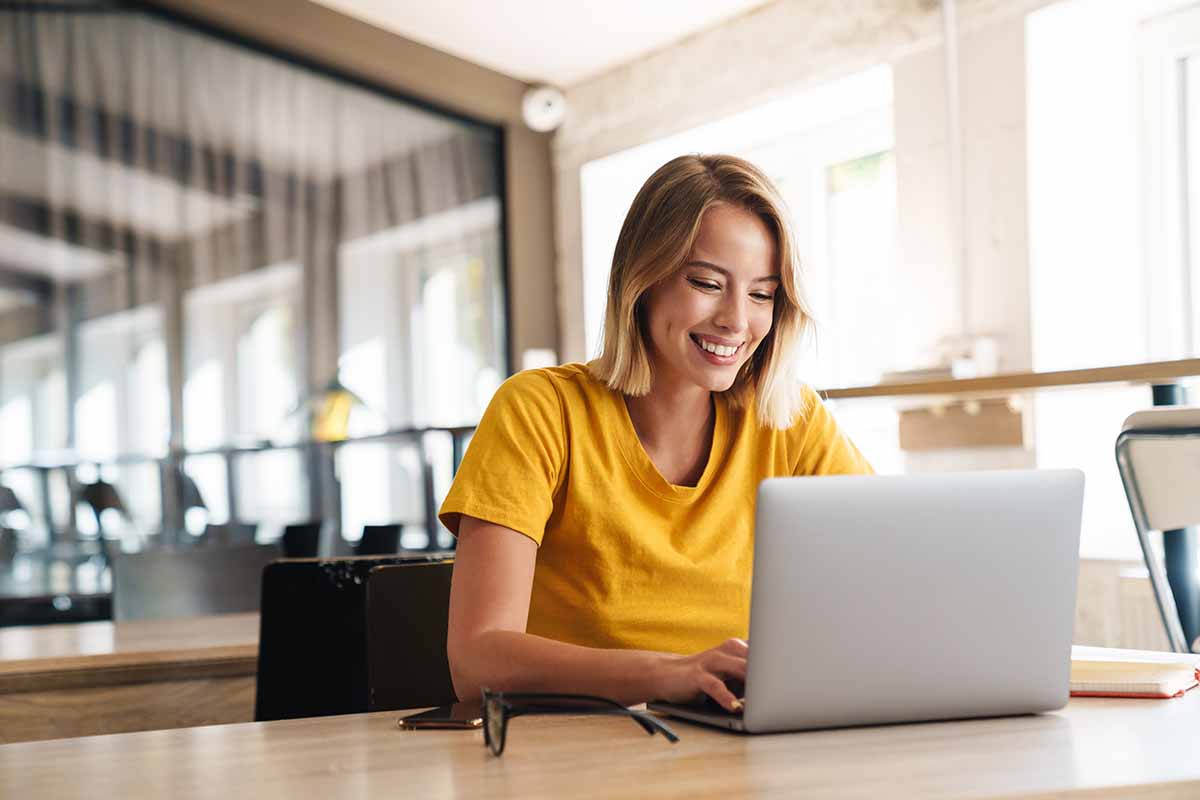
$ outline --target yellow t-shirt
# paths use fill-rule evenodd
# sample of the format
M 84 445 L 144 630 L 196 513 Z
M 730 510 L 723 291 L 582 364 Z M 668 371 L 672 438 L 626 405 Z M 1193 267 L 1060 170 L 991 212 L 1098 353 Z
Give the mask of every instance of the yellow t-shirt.
M 775 476 L 869 473 L 872 469 L 811 389 L 806 389 L 803 412 L 791 429 L 779 431 L 759 425 L 752 409 L 731 410 L 718 394 L 713 439 L 708 463 L 696 487 L 672 486 L 658 471 L 638 440 L 622 396 L 592 377 L 583 363 L 521 372 L 501 385 L 481 420 L 438 516 L 455 535 L 462 514 L 511 528 L 539 543 L 526 632 L 570 643 L 599 648 L 643 649 L 688 654 L 711 648 L 727 638 L 748 636 L 755 497 L 759 481 Z

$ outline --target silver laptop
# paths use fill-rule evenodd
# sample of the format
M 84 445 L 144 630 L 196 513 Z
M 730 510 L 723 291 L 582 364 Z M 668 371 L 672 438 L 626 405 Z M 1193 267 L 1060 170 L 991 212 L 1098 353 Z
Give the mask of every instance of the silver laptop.
M 752 733 L 1044 712 L 1060 708 L 1067 702 L 1084 479 L 1079 470 L 1035 470 L 901 476 L 851 476 L 767 479 L 758 488 L 749 657 L 743 711 L 735 716 L 716 707 L 650 703 L 648 708 L 686 719 Z

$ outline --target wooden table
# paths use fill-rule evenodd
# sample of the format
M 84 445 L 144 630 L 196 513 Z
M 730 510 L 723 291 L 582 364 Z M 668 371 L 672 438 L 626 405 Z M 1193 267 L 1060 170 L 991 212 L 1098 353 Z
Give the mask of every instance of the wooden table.
M 246 721 L 253 719 L 259 616 L 256 612 L 186 619 L 104 622 L 0 629 L 0 742 L 8 742 Z
M 338 797 L 687 797 L 800 796 L 850 798 L 958 797 L 1200 797 L 1200 689 L 1183 698 L 1172 700 L 1076 699 L 1062 712 L 1047 715 L 758 736 L 745 736 L 673 722 L 682 739 L 676 746 L 646 734 L 628 719 L 587 717 L 522 717 L 511 722 L 504 757 L 489 756 L 478 731 L 402 731 L 395 728 L 396 712 L 183 729 L 0 746 L 0 797 L 255 798 Z

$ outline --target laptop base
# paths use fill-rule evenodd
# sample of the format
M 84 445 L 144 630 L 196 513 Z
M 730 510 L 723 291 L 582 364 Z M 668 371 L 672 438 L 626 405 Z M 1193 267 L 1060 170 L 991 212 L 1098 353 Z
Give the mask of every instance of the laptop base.
M 674 704 L 664 702 L 652 701 L 647 703 L 647 710 L 676 718 L 711 726 L 743 733 L 747 733 L 741 713 L 735 714 L 727 712 L 716 712 L 699 706 Z

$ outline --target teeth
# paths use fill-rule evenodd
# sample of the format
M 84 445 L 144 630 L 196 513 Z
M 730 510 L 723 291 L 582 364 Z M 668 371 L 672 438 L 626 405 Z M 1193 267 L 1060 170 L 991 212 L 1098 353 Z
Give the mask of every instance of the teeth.
M 727 357 L 731 356 L 737 351 L 738 347 L 718 345 L 698 338 L 696 340 L 704 350 L 715 354 L 722 357 Z

